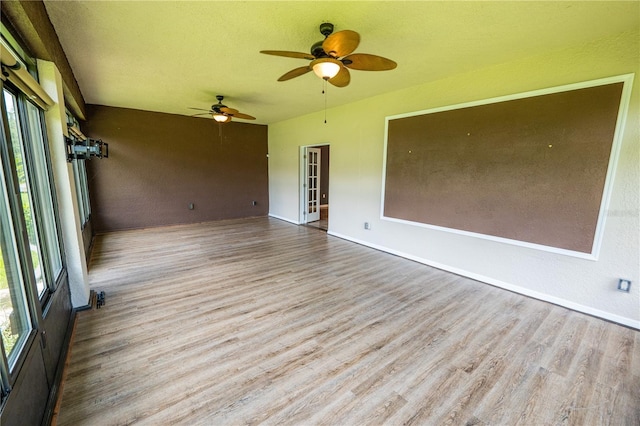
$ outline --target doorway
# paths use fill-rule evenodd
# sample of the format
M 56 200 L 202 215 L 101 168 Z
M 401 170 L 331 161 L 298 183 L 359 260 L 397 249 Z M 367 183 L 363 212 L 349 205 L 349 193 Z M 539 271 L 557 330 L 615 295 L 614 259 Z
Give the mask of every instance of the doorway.
M 301 147 L 300 177 L 300 223 L 308 226 L 313 227 L 327 231 L 329 219 L 329 170 L 330 148 L 328 143 L 323 145 L 305 146 Z

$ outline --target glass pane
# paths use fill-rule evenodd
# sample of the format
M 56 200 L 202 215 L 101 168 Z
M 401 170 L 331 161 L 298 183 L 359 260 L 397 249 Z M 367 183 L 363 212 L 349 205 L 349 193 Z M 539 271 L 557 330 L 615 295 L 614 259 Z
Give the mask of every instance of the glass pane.
M 78 160 L 78 167 L 79 169 L 82 193 L 84 203 L 85 221 L 88 220 L 91 211 L 89 193 L 87 176 L 86 167 L 86 160 Z
M 73 168 L 75 185 L 76 189 L 76 200 L 77 200 L 81 226 L 84 226 L 85 222 L 84 201 L 83 203 L 82 195 L 80 175 L 79 166 L 80 160 L 73 160 L 72 163 Z
M 21 270 L 16 249 L 14 229 L 10 219 L 9 206 L 4 178 L 4 173 L 0 162 L 0 278 L 0 331 L 2 335 L 2 341 L 9 364 L 9 369 L 12 370 L 32 328 L 23 283 Z
M 86 165 L 85 160 L 73 160 L 74 179 L 76 186 L 76 196 L 77 198 L 81 225 L 84 226 L 89 219 L 90 211 L 90 206 L 89 195 L 86 171 Z
M 13 150 L 15 165 L 18 177 L 19 189 L 27 231 L 33 266 L 38 294 L 40 296 L 44 294 L 46 289 L 41 261 L 42 257 L 42 252 L 37 235 L 37 226 L 34 215 L 33 206 L 35 205 L 30 188 L 28 175 L 25 162 L 25 153 L 23 149 L 23 139 L 19 124 L 17 101 L 14 95 L 9 92 L 5 91 L 4 94 Z
M 43 242 L 46 248 L 46 260 L 49 265 L 49 270 L 51 274 L 50 285 L 53 286 L 58 276 L 62 270 L 62 260 L 60 246 L 57 229 L 57 218 L 54 209 L 54 203 L 52 191 L 52 186 L 50 170 L 45 142 L 42 132 L 40 114 L 40 110 L 33 104 L 27 102 L 27 107 L 29 127 L 30 131 L 34 173 L 40 202 L 39 206 L 42 219 L 41 220 L 40 227 L 43 232 Z

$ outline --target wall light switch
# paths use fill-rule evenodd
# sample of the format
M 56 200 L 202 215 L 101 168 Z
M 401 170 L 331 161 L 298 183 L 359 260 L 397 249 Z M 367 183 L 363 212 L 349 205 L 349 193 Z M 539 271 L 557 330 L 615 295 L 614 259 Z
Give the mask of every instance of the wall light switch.
M 194 210 L 194 203 L 189 203 L 188 207 L 190 211 L 191 210 Z
M 629 280 L 623 279 L 619 279 L 618 285 L 617 288 L 619 291 L 626 292 L 630 292 L 631 281 Z

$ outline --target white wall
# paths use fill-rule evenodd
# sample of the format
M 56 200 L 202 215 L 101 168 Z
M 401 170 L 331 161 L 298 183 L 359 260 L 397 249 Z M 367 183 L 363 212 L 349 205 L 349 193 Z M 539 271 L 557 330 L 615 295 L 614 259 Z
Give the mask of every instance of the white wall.
M 72 306 L 76 308 L 88 305 L 90 292 L 86 259 L 83 240 L 72 165 L 66 159 L 66 150 L 64 138 L 67 133 L 65 105 L 62 80 L 59 70 L 53 62 L 38 60 L 38 70 L 40 83 L 43 88 L 56 104 L 45 112 L 47 135 L 50 148 L 53 173 L 56 190 L 60 224 L 61 225 Z
M 640 136 L 638 118 L 640 114 L 640 68 L 638 58 L 640 34 L 637 30 L 570 49 L 550 53 L 458 75 L 328 110 L 326 125 L 323 112 L 269 125 L 269 171 L 270 215 L 297 223 L 299 204 L 299 145 L 331 143 L 330 186 L 331 199 L 329 233 L 483 281 L 640 329 Z M 599 259 L 595 261 L 394 222 L 380 220 L 385 116 L 393 115 L 603 78 L 628 73 L 636 73 Z M 616 290 L 618 277 L 632 280 L 631 293 L 623 293 Z M 373 225 L 369 231 L 363 229 L 365 220 Z M 380 74 L 381 85 L 387 76 Z M 352 79 L 357 80 L 356 70 Z

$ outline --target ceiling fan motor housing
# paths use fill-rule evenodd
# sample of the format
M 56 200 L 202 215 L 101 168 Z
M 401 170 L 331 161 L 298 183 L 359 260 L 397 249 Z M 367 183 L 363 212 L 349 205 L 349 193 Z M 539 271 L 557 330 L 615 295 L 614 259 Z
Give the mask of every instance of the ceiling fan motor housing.
M 324 39 L 313 44 L 311 48 L 310 53 L 316 58 L 330 57 L 323 49 L 322 46 Z M 325 38 L 332 34 L 334 29 L 334 25 L 330 23 L 326 22 L 320 24 L 319 28 L 320 32 Z
M 219 112 L 221 107 L 225 107 L 227 106 L 222 104 L 222 99 L 223 101 L 224 97 L 223 95 L 217 95 L 216 98 L 218 100 L 218 104 L 215 104 L 211 106 L 211 110 L 217 112 Z
M 326 37 L 330 35 L 333 32 L 334 28 L 333 24 L 326 22 L 325 23 L 321 23 L 319 29 L 321 34 L 322 34 Z
M 328 57 L 328 56 L 322 47 L 323 41 L 318 41 L 312 45 L 310 52 L 315 58 Z
M 323 50 L 322 46 L 324 39 L 313 44 L 311 48 L 311 54 L 316 58 L 329 57 L 329 55 Z M 334 25 L 330 23 L 326 22 L 320 24 L 319 28 L 320 32 L 325 38 L 332 34 L 334 29 Z

